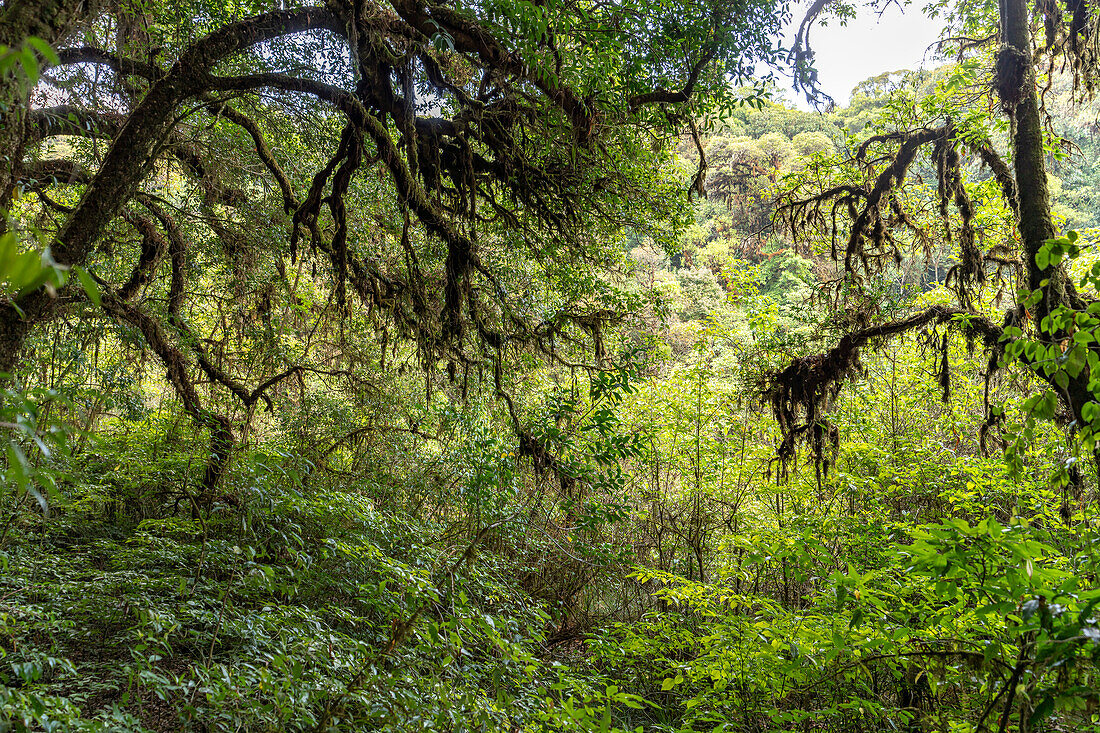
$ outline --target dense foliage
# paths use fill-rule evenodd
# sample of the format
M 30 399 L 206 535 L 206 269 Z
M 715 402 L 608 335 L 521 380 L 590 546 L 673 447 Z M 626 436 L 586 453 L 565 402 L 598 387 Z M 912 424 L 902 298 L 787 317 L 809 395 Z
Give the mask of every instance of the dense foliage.
M 354 2 L 300 3 L 8 0 L 0 10 L 0 368 L 3 488 L 0 492 L 0 730 L 205 731 L 1100 731 L 1100 518 L 1097 514 L 1100 418 L 1100 259 L 1095 252 L 1095 106 L 1087 100 L 1097 56 L 1095 12 L 1041 5 L 1032 63 L 1020 65 L 1011 5 L 946 7 L 958 60 L 932 72 L 884 74 L 859 84 L 848 108 L 797 111 L 751 75 L 757 62 L 775 62 L 786 6 L 760 2 Z M 789 62 L 803 75 L 812 56 L 803 24 Z M 852 8 L 819 1 L 807 22 Z

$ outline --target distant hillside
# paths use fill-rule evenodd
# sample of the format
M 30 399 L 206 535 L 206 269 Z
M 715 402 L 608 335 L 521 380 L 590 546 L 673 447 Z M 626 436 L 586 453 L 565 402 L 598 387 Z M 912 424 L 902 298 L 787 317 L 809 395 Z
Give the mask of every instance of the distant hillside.
M 724 263 L 740 260 L 755 264 L 767 261 L 788 250 L 802 258 L 821 261 L 802 246 L 796 247 L 785 232 L 776 230 L 772 222 L 774 194 L 784 175 L 800 169 L 815 154 L 835 155 L 858 143 L 891 94 L 925 95 L 951 68 L 943 67 L 934 71 L 896 71 L 869 78 L 855 87 L 850 105 L 827 113 L 798 110 L 783 103 L 767 103 L 760 109 L 747 106 L 711 126 L 702 139 L 707 164 L 706 197 L 696 205 L 696 220 L 683 239 L 683 252 L 669 261 L 672 269 L 707 267 L 721 280 Z M 1075 99 L 1068 77 L 1056 77 L 1045 95 L 1050 127 L 1061 142 L 1052 145 L 1050 184 L 1056 201 L 1055 212 L 1064 227 L 1078 229 L 1100 226 L 1100 109 L 1094 101 Z M 694 167 L 699 161 L 693 145 L 686 143 L 680 150 L 687 163 Z M 933 271 L 944 269 L 945 262 L 936 262 L 934 258 L 926 264 Z M 975 181 L 989 176 L 988 172 L 975 171 Z

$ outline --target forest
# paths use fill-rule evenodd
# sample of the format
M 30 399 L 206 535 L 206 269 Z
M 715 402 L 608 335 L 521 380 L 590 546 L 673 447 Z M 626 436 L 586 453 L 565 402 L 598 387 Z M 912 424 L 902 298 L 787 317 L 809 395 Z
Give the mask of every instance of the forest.
M 890 0 L 731 0 L 1 0 L 0 30 L 0 731 L 439 731 L 1100 733 L 1100 106 L 1100 9 L 1093 0 L 938 0 L 906 8 L 944 22 L 934 68 L 869 75 L 844 106 L 826 96 L 815 68 L 814 29 L 885 10 Z

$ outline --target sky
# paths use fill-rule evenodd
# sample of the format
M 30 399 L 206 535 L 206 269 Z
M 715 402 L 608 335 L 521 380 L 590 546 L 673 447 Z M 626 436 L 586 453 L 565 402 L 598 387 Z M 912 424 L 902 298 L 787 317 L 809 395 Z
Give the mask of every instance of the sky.
M 865 11 L 842 27 L 834 17 L 825 28 L 818 24 L 811 30 L 810 38 L 821 85 L 834 99 L 838 106 L 847 106 L 852 89 L 858 82 L 886 71 L 924 67 L 931 68 L 938 64 L 929 48 L 937 38 L 942 28 L 942 21 L 929 19 L 911 5 L 904 14 L 893 2 L 881 16 Z M 805 100 L 795 100 L 798 106 L 807 108 Z M 793 100 L 795 94 L 791 90 L 787 95 Z M 796 11 L 796 23 L 802 15 Z

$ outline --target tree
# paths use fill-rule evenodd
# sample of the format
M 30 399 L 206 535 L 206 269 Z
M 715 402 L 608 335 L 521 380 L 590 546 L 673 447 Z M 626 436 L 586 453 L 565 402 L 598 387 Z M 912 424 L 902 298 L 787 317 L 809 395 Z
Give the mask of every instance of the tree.
M 789 462 L 798 443 L 808 442 L 818 462 L 827 468 L 829 448 L 837 440 L 826 414 L 843 381 L 859 368 L 859 349 L 880 340 L 922 328 L 941 326 L 980 340 L 991 354 L 989 374 L 1008 361 L 1022 363 L 1049 385 L 1050 398 L 1036 396 L 1034 415 L 1051 417 L 1054 399 L 1061 402 L 1089 448 L 1095 444 L 1090 419 L 1095 404 L 1093 367 L 1098 357 L 1090 341 L 1073 334 L 1094 328 L 1088 317 L 1073 319 L 1089 310 L 1089 302 L 1075 288 L 1061 255 L 1077 248 L 1070 240 L 1055 241 L 1045 160 L 1047 147 L 1037 68 L 1051 74 L 1061 58 L 1071 67 L 1075 88 L 1088 91 L 1097 77 L 1096 55 L 1089 40 L 1095 22 L 1084 8 L 1064 13 L 1060 7 L 1009 0 L 994 19 L 961 5 L 950 12 L 959 35 L 943 42 L 943 48 L 954 47 L 963 60 L 932 96 L 919 102 L 903 94 L 884 117 L 884 125 L 864 140 L 840 168 L 811 167 L 814 171 L 795 180 L 783 200 L 776 216 L 798 236 L 825 237 L 844 267 L 836 291 L 850 327 L 833 350 L 795 361 L 771 380 L 766 395 L 785 434 L 779 457 Z M 891 322 L 877 317 L 869 285 L 907 253 L 928 251 L 937 239 L 955 247 L 955 262 L 947 276 L 955 303 L 935 306 Z M 923 159 L 937 182 L 934 217 L 906 176 Z M 849 13 L 850 6 L 816 3 L 801 25 L 793 56 L 800 63 L 809 62 L 808 29 L 819 15 L 831 9 Z M 1013 287 L 1016 276 L 1021 286 L 1015 303 L 997 324 L 987 304 L 989 287 Z M 993 210 L 1002 210 L 1014 229 L 981 243 L 975 214 Z M 1010 166 L 996 147 L 997 128 L 1007 122 Z M 988 168 L 992 176 L 984 187 L 967 175 L 969 162 Z M 1036 13 L 1043 19 L 1045 35 L 1033 40 L 1028 22 Z M 815 78 L 803 75 L 800 84 L 811 95 L 817 94 Z M 940 377 L 946 397 L 951 377 L 943 365 Z M 993 90 L 1002 116 L 989 116 Z M 996 407 L 990 405 L 989 427 L 1000 419 Z M 992 191 L 999 193 L 1000 202 L 988 201 Z
M 216 485 L 234 441 L 232 420 L 206 405 L 195 385 L 199 373 L 250 412 L 283 380 L 312 366 L 287 353 L 249 379 L 215 352 L 185 313 L 200 274 L 192 264 L 201 242 L 233 275 L 226 285 L 240 312 L 249 300 L 269 327 L 273 294 L 286 310 L 302 302 L 302 264 L 326 277 L 335 312 L 347 316 L 356 299 L 373 320 L 382 349 L 398 340 L 415 346 L 426 371 L 446 364 L 451 376 L 489 369 L 499 377 L 504 349 L 528 349 L 553 357 L 562 341 L 600 343 L 599 330 L 616 315 L 615 299 L 591 295 L 598 273 L 621 258 L 623 231 L 683 219 L 683 185 L 659 172 L 671 146 L 693 115 L 736 103 L 729 82 L 747 77 L 757 60 L 770 58 L 779 19 L 770 1 L 737 6 L 707 0 L 674 6 L 646 1 L 590 6 L 564 2 L 363 2 L 289 3 L 267 12 L 264 4 L 55 1 L 5 4 L 0 44 L 20 49 L 26 38 L 57 49 L 56 61 L 36 87 L 7 76 L 0 82 L 1 207 L 11 211 L 15 229 L 41 231 L 59 265 L 90 272 L 107 318 L 139 333 L 161 362 L 186 411 L 213 434 L 205 487 Z M 81 296 L 68 288 L 57 298 L 42 289 L 0 303 L 0 371 L 15 371 L 28 336 L 62 312 L 80 311 Z

